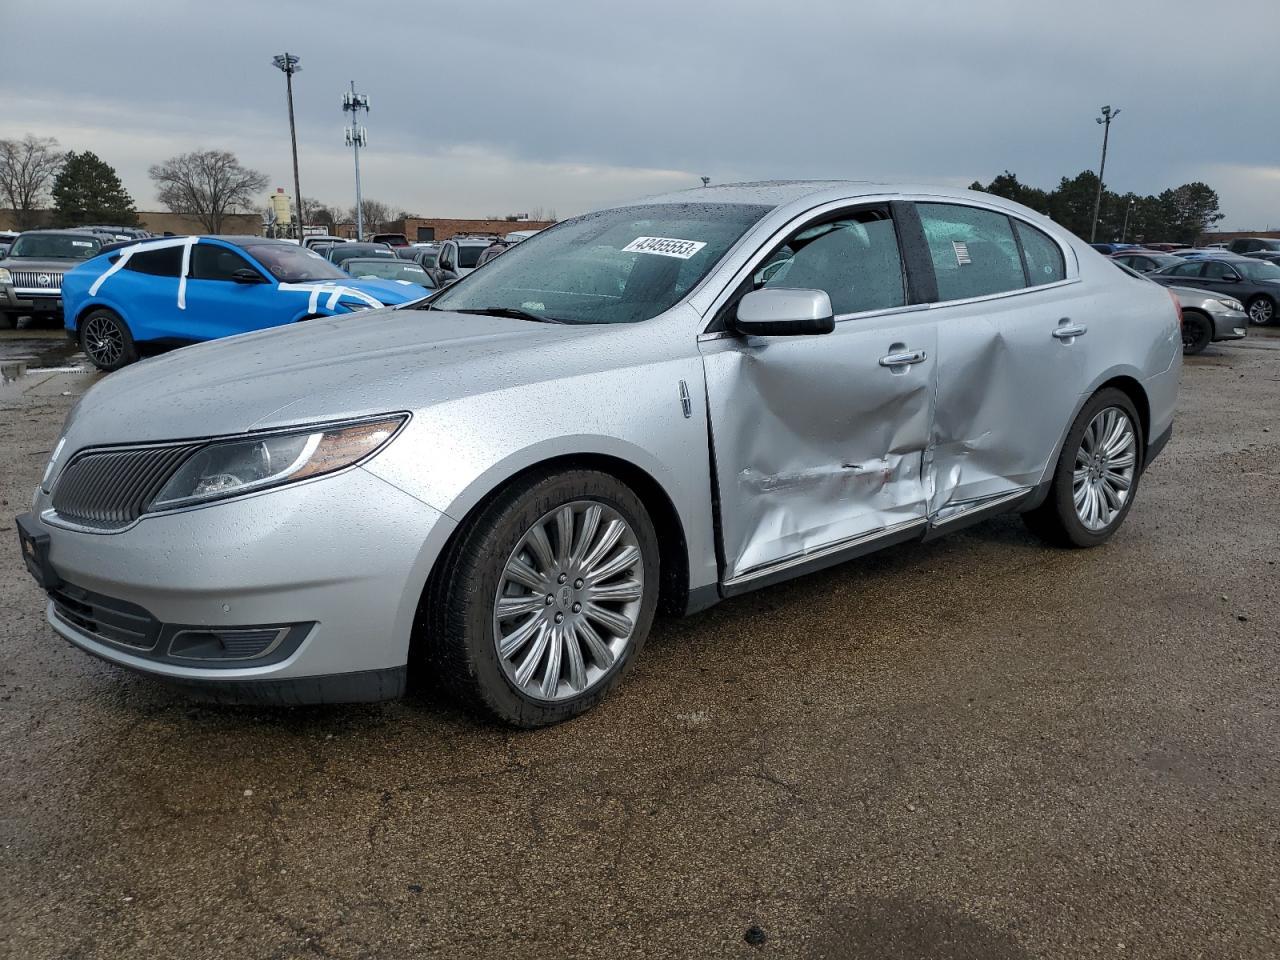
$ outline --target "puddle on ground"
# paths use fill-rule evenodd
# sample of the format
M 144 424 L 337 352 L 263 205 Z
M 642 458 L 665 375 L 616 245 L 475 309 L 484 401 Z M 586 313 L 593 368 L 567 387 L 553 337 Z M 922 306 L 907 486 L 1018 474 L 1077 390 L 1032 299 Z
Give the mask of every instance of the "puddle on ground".
M 10 336 L 0 340 L 0 381 L 10 382 L 22 376 L 37 373 L 75 372 L 92 370 L 92 366 L 76 344 L 65 338 L 27 338 Z

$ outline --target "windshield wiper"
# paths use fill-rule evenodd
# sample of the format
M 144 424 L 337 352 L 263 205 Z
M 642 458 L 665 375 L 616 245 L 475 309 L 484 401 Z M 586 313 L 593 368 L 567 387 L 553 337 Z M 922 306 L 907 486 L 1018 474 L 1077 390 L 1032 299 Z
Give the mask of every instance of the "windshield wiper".
M 506 307 L 493 307 L 489 308 L 469 308 L 453 310 L 452 312 L 475 315 L 482 315 L 513 318 L 545 323 L 565 324 L 571 322 L 557 318 L 538 314 L 523 309 Z M 433 305 L 432 309 L 449 309 L 438 307 Z

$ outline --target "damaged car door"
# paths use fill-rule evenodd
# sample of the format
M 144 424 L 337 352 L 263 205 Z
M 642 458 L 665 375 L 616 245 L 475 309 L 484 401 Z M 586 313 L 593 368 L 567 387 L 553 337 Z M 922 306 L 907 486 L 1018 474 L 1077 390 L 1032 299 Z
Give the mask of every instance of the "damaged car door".
M 936 370 L 935 327 L 928 308 L 913 304 L 894 222 L 888 205 L 850 207 L 814 218 L 758 259 L 720 312 L 710 334 L 701 338 L 718 490 L 725 590 L 747 589 L 774 575 L 793 575 L 798 568 L 834 562 L 863 547 L 918 533 L 927 519 L 927 497 L 921 469 L 930 431 Z M 834 330 L 826 335 L 756 336 L 734 331 L 737 306 L 750 291 L 772 289 L 825 290 L 835 316 Z
M 1044 232 L 1006 213 L 958 203 L 915 203 L 934 273 L 938 301 L 930 310 L 936 319 L 940 364 L 929 466 L 932 523 L 942 525 L 1025 494 L 1041 480 L 1086 385 L 1087 301 L 1064 285 L 1067 264 L 1062 248 Z

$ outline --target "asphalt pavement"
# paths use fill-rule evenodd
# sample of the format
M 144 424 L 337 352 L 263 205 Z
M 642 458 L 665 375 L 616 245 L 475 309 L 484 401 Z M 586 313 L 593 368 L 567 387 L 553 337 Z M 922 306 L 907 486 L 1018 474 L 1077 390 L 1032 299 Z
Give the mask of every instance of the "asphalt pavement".
M 67 409 L 95 378 L 70 346 L 23 332 L 0 335 L 0 493 L 0 956 L 18 958 L 684 958 L 1244 958 L 1280 956 L 1280 337 L 1255 336 L 1187 360 L 1174 440 L 1144 478 L 1127 524 L 1108 546 L 1087 552 L 1046 549 L 1011 517 L 926 545 L 909 545 L 725 603 L 692 619 L 660 621 L 630 679 L 592 713 L 557 728 L 523 733 L 484 725 L 424 695 L 384 706 L 280 710 L 214 707 L 86 656 L 56 637 L 44 621 L 42 596 L 20 563 L 12 517 L 25 509 Z

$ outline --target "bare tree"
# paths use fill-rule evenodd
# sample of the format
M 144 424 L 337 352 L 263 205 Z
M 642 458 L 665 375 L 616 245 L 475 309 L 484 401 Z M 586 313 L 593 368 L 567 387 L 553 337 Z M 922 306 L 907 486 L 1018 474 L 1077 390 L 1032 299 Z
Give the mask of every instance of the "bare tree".
M 363 220 L 365 228 L 379 230 L 383 224 L 393 218 L 393 210 L 388 204 L 369 198 L 362 198 L 361 206 L 363 214 Z M 346 220 L 354 223 L 357 219 L 355 206 L 346 211 Z
M 37 137 L 29 134 L 20 140 L 0 140 L 0 195 L 15 213 L 16 227 L 26 229 L 36 225 L 36 211 L 42 208 L 53 180 L 61 168 L 64 158 L 55 139 Z
M 257 194 L 268 186 L 269 178 L 264 174 L 242 166 L 234 154 L 227 151 L 206 150 L 182 154 L 150 167 L 149 175 L 156 184 L 159 200 L 173 212 L 194 216 L 208 233 L 220 233 L 226 215 L 241 209 L 254 209 Z

